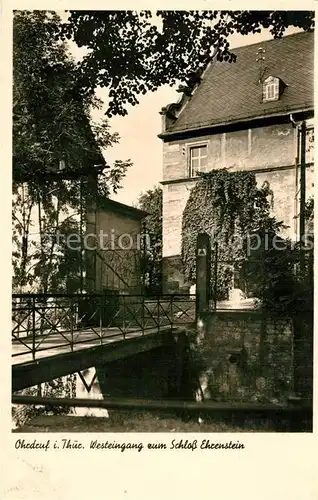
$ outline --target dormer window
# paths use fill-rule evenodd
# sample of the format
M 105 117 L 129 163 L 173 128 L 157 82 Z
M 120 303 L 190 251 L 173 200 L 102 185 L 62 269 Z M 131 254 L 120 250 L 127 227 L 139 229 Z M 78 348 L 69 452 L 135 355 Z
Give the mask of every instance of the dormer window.
M 269 76 L 264 80 L 263 85 L 263 102 L 274 101 L 278 100 L 280 96 L 280 79 L 272 76 Z

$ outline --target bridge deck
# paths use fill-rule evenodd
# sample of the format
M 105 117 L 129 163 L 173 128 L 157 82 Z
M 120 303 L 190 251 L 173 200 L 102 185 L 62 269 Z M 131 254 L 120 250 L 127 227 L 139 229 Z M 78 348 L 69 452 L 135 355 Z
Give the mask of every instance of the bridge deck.
M 70 345 L 71 332 L 63 333 L 65 344 L 61 345 L 61 335 L 57 333 L 49 336 L 38 341 L 34 360 L 32 354 L 32 338 L 21 339 L 29 346 L 29 350 L 16 339 L 12 343 L 12 390 L 17 391 L 49 380 L 85 369 L 100 364 L 130 356 L 167 344 L 171 340 L 172 326 L 168 325 L 149 329 L 122 333 L 118 328 L 108 328 L 107 333 L 100 337 L 90 331 L 73 332 L 73 342 L 77 336 L 81 336 L 76 339 L 77 344 Z
M 143 330 L 137 330 L 134 328 L 127 330 L 123 333 L 121 329 L 115 327 L 99 330 L 95 332 L 90 329 L 72 332 L 67 332 L 45 335 L 40 335 L 36 336 L 35 349 L 35 361 L 51 356 L 63 354 L 98 346 L 140 337 L 158 332 L 158 327 L 150 328 Z M 12 364 L 14 365 L 33 361 L 32 348 L 34 339 L 30 336 L 19 339 L 12 340 Z M 169 329 L 172 326 L 169 325 L 160 327 L 160 331 Z
M 172 332 L 178 325 L 184 327 L 195 320 L 195 302 L 191 296 L 159 296 L 152 298 L 146 298 L 142 295 L 73 294 L 12 294 L 12 374 L 14 391 L 110 361 L 133 355 L 164 345 L 172 339 Z

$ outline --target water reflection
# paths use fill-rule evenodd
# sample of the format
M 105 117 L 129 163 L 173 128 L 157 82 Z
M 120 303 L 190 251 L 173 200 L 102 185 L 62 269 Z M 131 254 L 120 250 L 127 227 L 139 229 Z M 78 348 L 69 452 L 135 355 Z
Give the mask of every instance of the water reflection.
M 76 398 L 95 399 L 103 399 L 103 395 L 101 392 L 100 386 L 96 372 L 95 367 L 93 367 L 88 369 L 81 372 L 81 374 L 85 382 L 83 382 L 78 374 L 76 376 Z M 104 409 L 84 407 L 76 407 L 73 412 L 78 416 L 91 416 L 109 418 L 108 410 Z M 89 392 L 87 389 L 88 386 Z

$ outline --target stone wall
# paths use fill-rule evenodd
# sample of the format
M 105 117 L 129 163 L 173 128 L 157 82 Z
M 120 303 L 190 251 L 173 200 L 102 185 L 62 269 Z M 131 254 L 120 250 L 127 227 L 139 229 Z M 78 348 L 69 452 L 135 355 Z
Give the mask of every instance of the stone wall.
M 257 183 L 260 187 L 267 180 L 273 193 L 272 202 L 272 213 L 278 220 L 282 220 L 289 227 L 283 235 L 294 239 L 298 232 L 297 221 L 294 216 L 298 214 L 299 200 L 295 195 L 299 188 L 299 174 L 296 179 L 295 162 L 297 139 L 296 131 L 290 123 L 229 132 L 195 138 L 176 141 L 170 141 L 163 144 L 163 241 L 164 275 L 169 277 L 170 260 L 174 262 L 181 253 L 182 214 L 189 196 L 191 188 L 195 185 L 196 179 L 189 179 L 189 150 L 192 145 L 206 144 L 208 149 L 208 171 L 227 167 L 229 171 L 246 170 L 255 171 Z M 307 198 L 313 194 L 313 166 L 309 165 L 307 169 L 307 185 L 306 192 Z M 181 266 L 179 276 L 180 286 L 184 285 Z M 169 286 L 166 282 L 165 289 L 166 293 L 170 290 Z M 176 282 L 176 272 L 170 281 Z
M 200 378 L 205 399 L 214 399 L 224 401 L 281 402 L 293 393 L 293 354 L 292 349 L 293 329 L 291 320 L 271 320 L 257 311 L 218 311 L 216 312 L 203 313 L 200 321 L 196 349 L 196 355 L 201 359 L 203 366 Z
M 244 169 L 248 170 L 265 168 L 266 169 L 277 167 L 294 165 L 296 153 L 296 132 L 291 123 L 285 124 L 273 125 L 201 136 L 196 138 L 165 142 L 163 146 L 163 180 L 165 181 L 189 177 L 189 147 L 197 145 L 207 145 L 208 161 L 207 171 L 222 168 Z
M 97 367 L 96 370 L 101 393 L 106 397 L 172 398 L 194 399 L 196 393 L 197 400 L 202 399 L 227 402 L 268 403 L 285 403 L 288 397 L 294 395 L 293 338 L 297 323 L 289 319 L 272 319 L 256 310 L 203 312 L 198 322 L 197 330 L 187 327 L 183 334 L 179 333 L 172 344 Z M 312 393 L 312 331 L 307 320 L 308 332 L 306 346 L 302 347 L 301 377 L 302 393 L 305 397 L 310 397 Z M 300 323 L 302 330 L 307 318 L 302 318 Z

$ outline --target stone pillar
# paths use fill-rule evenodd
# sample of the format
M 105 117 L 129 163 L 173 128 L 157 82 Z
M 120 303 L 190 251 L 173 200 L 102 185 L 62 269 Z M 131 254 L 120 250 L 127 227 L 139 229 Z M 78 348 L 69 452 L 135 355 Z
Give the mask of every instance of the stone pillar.
M 199 233 L 197 238 L 196 255 L 196 310 L 197 318 L 199 317 L 201 312 L 208 310 L 209 306 L 210 286 L 210 273 L 211 251 L 210 238 L 207 233 Z

